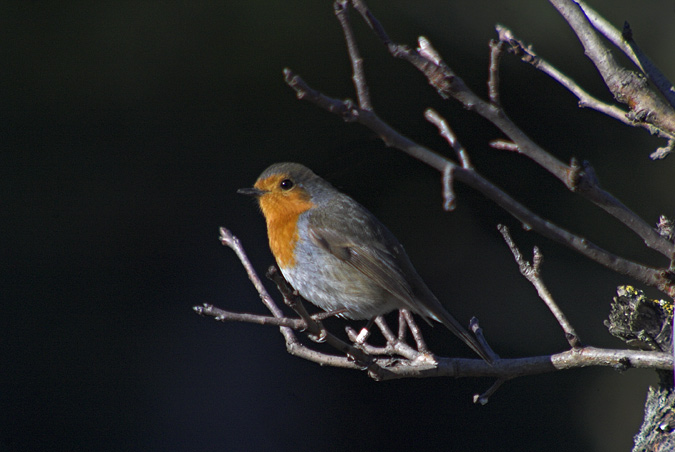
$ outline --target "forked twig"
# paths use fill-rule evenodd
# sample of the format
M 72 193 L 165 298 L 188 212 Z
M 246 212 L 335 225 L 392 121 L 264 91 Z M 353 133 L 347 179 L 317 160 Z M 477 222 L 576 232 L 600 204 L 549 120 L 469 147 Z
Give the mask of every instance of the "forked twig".
M 507 227 L 503 225 L 498 225 L 498 229 L 511 251 L 519 267 L 520 272 L 535 288 L 539 296 L 545 303 L 556 319 L 561 327 L 570 346 L 574 348 L 578 348 L 582 346 L 581 340 L 568 320 L 553 298 L 540 276 L 540 272 L 543 256 L 537 247 L 534 248 L 532 264 L 524 259 L 520 251 L 514 242 Z
M 631 112 L 630 117 L 637 122 L 646 122 L 663 131 L 671 137 L 675 136 L 675 113 L 672 106 L 665 101 L 645 83 L 641 76 L 620 66 L 609 50 L 602 41 L 580 5 L 572 0 L 549 0 L 574 31 L 584 48 L 585 55 L 589 57 L 600 73 L 606 85 L 617 100 L 629 106 Z

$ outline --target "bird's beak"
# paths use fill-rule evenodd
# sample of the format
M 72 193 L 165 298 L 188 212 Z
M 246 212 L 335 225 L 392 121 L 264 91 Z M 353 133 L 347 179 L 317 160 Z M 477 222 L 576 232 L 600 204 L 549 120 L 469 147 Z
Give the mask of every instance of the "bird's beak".
M 249 187 L 251 188 L 242 188 L 237 190 L 237 193 L 249 196 L 258 197 L 262 196 L 265 192 L 264 191 L 254 187 Z

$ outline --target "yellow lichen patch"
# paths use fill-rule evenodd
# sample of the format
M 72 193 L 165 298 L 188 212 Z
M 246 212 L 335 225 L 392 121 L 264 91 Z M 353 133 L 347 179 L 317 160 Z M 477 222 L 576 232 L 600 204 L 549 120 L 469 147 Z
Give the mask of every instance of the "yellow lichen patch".
M 281 188 L 281 182 L 289 177 L 284 174 L 275 174 L 259 181 L 253 186 L 265 192 L 259 198 L 260 207 L 266 219 L 270 248 L 278 264 L 282 268 L 292 267 L 295 263 L 295 257 L 293 251 L 298 240 L 298 234 L 297 223 L 299 215 L 306 211 L 314 206 L 307 192 L 301 187 L 297 185 L 285 190 Z
M 657 300 L 653 299 L 655 300 L 650 300 L 657 304 L 661 306 L 661 307 L 669 316 L 673 316 L 674 307 L 672 301 L 665 300 L 663 299 Z
M 635 287 L 628 285 L 618 286 L 618 296 L 628 296 L 636 298 L 639 302 L 649 302 L 660 306 L 668 315 L 672 316 L 674 311 L 673 307 L 673 303 L 663 299 L 660 300 L 647 298 L 642 290 L 636 289 Z

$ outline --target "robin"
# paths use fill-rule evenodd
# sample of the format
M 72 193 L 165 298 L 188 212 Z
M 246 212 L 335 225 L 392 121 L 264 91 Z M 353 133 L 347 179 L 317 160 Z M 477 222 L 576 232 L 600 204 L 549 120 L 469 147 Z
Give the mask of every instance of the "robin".
M 417 273 L 402 246 L 392 233 L 365 208 L 304 166 L 296 163 L 276 163 L 264 170 L 252 188 L 239 189 L 238 193 L 256 197 L 266 221 L 270 248 L 283 275 L 299 294 L 318 307 L 328 312 L 337 311 L 343 317 L 354 320 L 370 319 L 397 309 L 407 309 L 424 317 L 441 323 L 456 335 L 488 363 L 494 361 L 478 343 L 441 304 Z

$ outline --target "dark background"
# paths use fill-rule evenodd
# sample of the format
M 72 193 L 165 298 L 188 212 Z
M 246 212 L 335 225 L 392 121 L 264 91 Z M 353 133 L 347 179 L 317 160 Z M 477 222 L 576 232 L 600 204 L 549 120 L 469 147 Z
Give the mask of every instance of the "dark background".
M 237 188 L 249 186 L 269 163 L 288 160 L 302 162 L 366 205 L 398 236 L 428 284 L 462 322 L 478 315 L 491 343 L 503 357 L 561 352 L 567 345 L 554 319 L 519 273 L 495 226 L 505 222 L 527 256 L 535 243 L 544 250 L 544 279 L 586 344 L 621 348 L 603 326 L 616 285 L 633 282 L 519 227 L 518 223 L 471 189 L 457 185 L 458 209 L 449 215 L 441 210 L 439 174 L 397 151 L 388 149 L 369 131 L 297 100 L 281 78 L 282 67 L 290 66 L 314 86 L 335 97 L 353 97 L 350 69 L 340 30 L 329 1 L 63 2 L 6 2 L 0 7 L 1 91 L 0 105 L 2 256 L 0 450 L 166 450 L 558 450 L 603 451 L 628 450 L 640 425 L 647 386 L 657 381 L 654 372 L 587 369 L 518 379 L 504 385 L 485 407 L 472 404 L 470 397 L 493 383 L 482 379 L 431 379 L 374 383 L 364 373 L 321 367 L 288 355 L 277 329 L 246 324 L 222 324 L 193 314 L 192 306 L 206 302 L 239 312 L 266 312 L 233 253 L 218 243 L 218 226 L 226 226 L 239 236 L 260 273 L 271 263 L 262 216 L 251 201 L 235 194 Z M 431 105 L 448 117 L 479 171 L 541 215 L 622 255 L 655 266 L 667 264 L 642 246 L 639 239 L 523 157 L 489 148 L 488 141 L 501 136 L 493 127 L 451 101 L 443 103 L 415 70 L 391 58 L 353 14 L 375 105 L 381 116 L 409 136 L 445 154 L 452 154 L 421 115 Z M 531 136 L 564 162 L 573 156 L 591 161 L 605 187 L 649 222 L 672 212 L 674 157 L 654 163 L 647 156 L 663 142 L 592 111 L 578 109 L 575 98 L 539 72 L 506 55 L 502 68 L 502 96 L 508 112 Z M 545 1 L 369 1 L 369 5 L 395 40 L 415 45 L 417 35 L 427 35 L 448 62 L 478 93 L 485 94 L 489 40 L 500 22 L 601 99 L 611 99 L 568 26 Z M 672 80 L 675 7 L 669 1 L 606 1 L 592 4 L 619 28 L 628 19 L 638 42 Z M 469 351 L 443 328 L 424 328 L 430 344 L 440 355 L 471 356 Z M 339 332 L 344 322 L 330 323 Z

